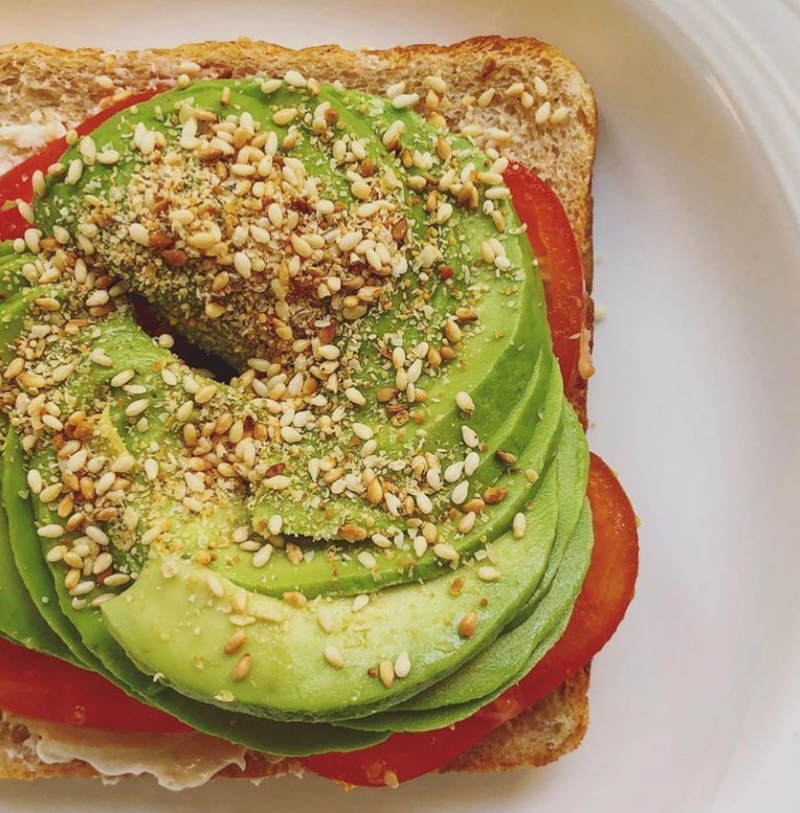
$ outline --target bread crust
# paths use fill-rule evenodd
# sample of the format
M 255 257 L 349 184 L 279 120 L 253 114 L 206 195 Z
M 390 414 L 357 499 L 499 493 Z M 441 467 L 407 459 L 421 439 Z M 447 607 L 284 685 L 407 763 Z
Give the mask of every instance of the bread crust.
M 573 227 L 580 252 L 587 289 L 591 293 L 593 278 L 592 229 L 592 177 L 598 117 L 592 91 L 577 69 L 559 50 L 536 39 L 484 36 L 445 46 L 424 44 L 381 50 L 348 51 L 332 44 L 294 51 L 277 45 L 243 39 L 234 42 L 190 44 L 171 49 L 111 53 L 88 48 L 71 51 L 34 43 L 0 45 L 0 126 L 29 122 L 32 116 L 58 117 L 66 128 L 76 125 L 117 96 L 175 84 L 179 74 L 189 72 L 192 79 L 282 75 L 289 66 L 324 83 L 340 79 L 344 85 L 379 94 L 389 85 L 405 79 L 408 88 L 426 94 L 426 76 L 439 75 L 447 82 L 449 105 L 441 111 L 453 130 L 469 123 L 509 131 L 513 139 L 499 151 L 529 167 L 549 183 L 563 203 Z M 548 764 L 579 746 L 588 725 L 588 690 L 590 669 L 588 664 L 546 697 L 444 767 L 442 771 L 482 772 Z M 97 775 L 90 766 L 78 761 L 62 765 L 45 765 L 23 747 L 29 732 L 0 722 L 0 778 L 26 779 Z M 572 113 L 563 124 L 536 126 L 532 112 L 503 91 L 518 81 L 532 88 L 536 76 L 546 81 L 550 105 L 568 107 Z M 274 763 L 259 754 L 249 753 L 244 771 L 232 766 L 220 776 L 258 778 L 302 771 L 295 759 Z M 0 167 L 16 164 L 34 150 L 0 138 Z M 587 385 L 582 379 L 571 401 L 585 428 L 587 421 Z M 485 109 L 468 100 L 493 87 L 496 99 Z M 593 310 L 591 299 L 585 328 L 592 334 Z M 114 89 L 103 88 L 96 77 L 109 77 Z

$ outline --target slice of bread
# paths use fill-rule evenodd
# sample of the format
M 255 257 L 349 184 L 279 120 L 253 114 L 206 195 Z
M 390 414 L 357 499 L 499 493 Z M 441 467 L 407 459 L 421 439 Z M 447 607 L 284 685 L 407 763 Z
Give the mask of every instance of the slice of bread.
M 564 204 L 575 231 L 589 292 L 592 284 L 592 208 L 591 179 L 595 150 L 597 119 L 593 93 L 574 65 L 553 47 L 531 38 L 478 37 L 450 46 L 421 45 L 377 51 L 347 51 L 333 45 L 294 50 L 244 39 L 236 42 L 192 44 L 166 50 L 109 53 L 94 49 L 65 50 L 29 43 L 0 46 L 0 170 L 12 167 L 44 142 L 85 120 L 93 111 L 130 92 L 175 84 L 184 75 L 191 79 L 283 75 L 289 67 L 327 84 L 339 79 L 346 86 L 382 95 L 389 85 L 405 80 L 407 91 L 421 94 L 420 111 L 434 105 L 453 131 L 474 124 L 492 141 L 501 153 L 529 167 L 549 183 Z M 589 670 L 587 665 L 547 697 L 446 766 L 444 770 L 489 771 L 550 763 L 579 745 L 587 727 Z M 26 745 L 29 735 L 22 727 L 0 723 L 0 777 L 29 779 L 59 776 L 92 776 L 94 771 L 82 762 L 45 766 Z M 259 754 L 249 754 L 245 771 L 230 769 L 223 775 L 253 778 L 299 771 L 295 761 L 271 762 Z M 572 402 L 586 426 L 586 384 L 583 380 Z M 590 304 L 585 328 L 591 332 L 593 316 Z M 427 98 L 431 83 L 440 90 L 434 97 Z M 437 76 L 447 84 L 443 95 L 440 83 L 428 79 Z

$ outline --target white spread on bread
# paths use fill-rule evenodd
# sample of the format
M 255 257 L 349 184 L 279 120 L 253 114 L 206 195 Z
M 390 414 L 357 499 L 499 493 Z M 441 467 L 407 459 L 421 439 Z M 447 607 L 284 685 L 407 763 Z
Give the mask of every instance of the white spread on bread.
M 178 790 L 202 786 L 222 770 L 232 765 L 244 769 L 246 748 L 198 733 L 161 734 L 104 731 L 60 724 L 5 714 L 3 719 L 12 724 L 23 726 L 32 734 L 28 742 L 40 761 L 46 764 L 67 764 L 77 759 L 87 763 L 107 781 L 113 781 L 125 776 L 149 775 L 154 777 L 163 788 Z

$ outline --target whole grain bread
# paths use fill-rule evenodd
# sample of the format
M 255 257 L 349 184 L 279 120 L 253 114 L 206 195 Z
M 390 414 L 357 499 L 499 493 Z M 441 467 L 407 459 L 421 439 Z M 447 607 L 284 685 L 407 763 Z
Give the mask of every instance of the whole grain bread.
M 290 67 L 325 84 L 339 79 L 345 85 L 381 95 L 389 85 L 405 80 L 407 91 L 420 93 L 419 111 L 425 113 L 429 76 L 441 77 L 448 89 L 438 96 L 438 110 L 453 131 L 475 124 L 501 153 L 528 166 L 548 182 L 560 198 L 571 220 L 581 255 L 588 291 L 592 285 L 592 204 L 591 183 L 598 121 L 592 91 L 575 66 L 556 48 L 531 38 L 476 37 L 450 46 L 420 45 L 377 51 L 348 51 L 333 45 L 294 50 L 244 39 L 235 42 L 190 44 L 167 50 L 108 52 L 95 49 L 64 50 L 38 44 L 22 43 L 0 46 L 0 168 L 13 166 L 40 146 L 31 133 L 53 136 L 84 121 L 92 112 L 130 93 L 175 84 L 184 73 L 190 79 L 283 75 Z M 443 771 L 490 771 L 550 763 L 579 745 L 588 725 L 589 666 L 572 675 L 562 686 L 445 767 Z M 0 722 L 0 777 L 25 779 L 95 775 L 84 762 L 45 766 L 28 746 L 29 734 L 24 728 Z M 248 754 L 246 770 L 229 769 L 221 775 L 254 778 L 300 771 L 293 759 L 275 763 L 258 754 Z M 586 381 L 582 381 L 571 401 L 586 426 Z M 589 306 L 586 327 L 591 336 L 593 309 Z M 561 108 L 559 123 L 552 122 L 552 113 Z M 510 133 L 510 140 L 492 130 Z

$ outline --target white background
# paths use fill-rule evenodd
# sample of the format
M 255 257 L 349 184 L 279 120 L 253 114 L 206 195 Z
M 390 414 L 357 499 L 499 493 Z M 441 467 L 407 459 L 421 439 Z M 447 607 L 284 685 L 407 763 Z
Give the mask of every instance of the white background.
M 582 749 L 549 769 L 500 775 L 429 777 L 392 792 L 358 791 L 347 795 L 316 779 L 271 781 L 260 788 L 224 782 L 176 797 L 138 780 L 108 790 L 92 782 L 4 784 L 0 790 L 0 813 L 142 811 L 359 810 L 369 804 L 390 811 L 591 811 L 595 813 L 785 813 L 800 810 L 800 699 L 798 486 L 800 470 L 797 315 L 800 310 L 800 23 L 799 0 L 679 0 L 656 2 L 614 0 L 484 0 L 326 3 L 200 0 L 141 0 L 137 3 L 0 0 L 0 41 L 39 40 L 67 46 L 141 47 L 246 35 L 295 46 L 333 41 L 352 48 L 420 41 L 449 42 L 475 33 L 529 34 L 554 42 L 576 61 L 596 89 L 602 120 L 596 187 L 596 299 L 609 313 L 597 330 L 597 374 L 590 393 L 591 443 L 620 473 L 642 518 L 642 568 L 638 596 L 620 633 L 596 661 L 593 673 L 592 724 Z

